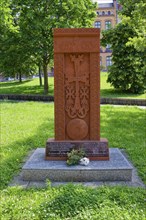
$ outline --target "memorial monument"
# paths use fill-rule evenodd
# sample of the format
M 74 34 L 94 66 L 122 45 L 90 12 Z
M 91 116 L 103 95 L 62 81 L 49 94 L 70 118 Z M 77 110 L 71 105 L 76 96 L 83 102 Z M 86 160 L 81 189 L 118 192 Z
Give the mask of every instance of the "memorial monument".
M 55 139 L 49 139 L 46 144 L 46 160 L 67 160 L 67 153 L 74 149 L 82 148 L 85 152 L 87 157 L 91 160 L 109 160 L 109 155 L 108 142 L 106 139 L 100 138 L 100 30 L 93 28 L 59 28 L 54 30 L 54 84 L 55 114 Z
M 37 148 L 22 168 L 22 179 L 26 181 L 45 181 L 46 179 L 57 182 L 71 182 L 112 181 L 132 181 L 132 166 L 118 148 L 112 148 L 108 149 L 108 140 L 100 138 L 100 67 L 99 48 L 100 34 L 99 29 L 92 28 L 82 29 L 74 29 L 54 29 L 54 47 L 55 89 L 55 138 L 47 141 L 45 148 Z M 85 167 L 81 165 L 69 166 L 66 163 L 68 151 L 69 153 L 73 149 L 83 149 L 85 152 L 87 157 L 92 161 Z

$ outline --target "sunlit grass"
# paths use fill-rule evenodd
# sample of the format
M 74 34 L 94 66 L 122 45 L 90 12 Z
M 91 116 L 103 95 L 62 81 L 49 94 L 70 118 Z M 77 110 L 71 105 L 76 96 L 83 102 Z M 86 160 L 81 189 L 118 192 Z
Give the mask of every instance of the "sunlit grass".
M 86 220 L 90 219 L 97 220 L 122 220 L 120 219 L 129 220 L 146 220 L 145 197 L 145 189 L 120 186 L 113 187 L 107 186 L 103 186 L 98 188 L 86 187 L 79 185 L 70 184 L 57 187 L 51 187 L 48 181 L 48 188 L 40 189 L 35 188 L 26 190 L 19 187 L 7 187 L 7 185 L 15 174 L 19 174 L 24 158 L 29 152 L 29 151 L 38 147 L 44 147 L 47 139 L 54 136 L 54 103 L 32 102 L 1 102 L 1 177 L 0 181 L 1 187 L 1 200 L 0 215 L 2 220 L 19 220 L 23 219 L 30 220 Z M 136 107 L 123 107 L 101 106 L 101 136 L 108 138 L 110 147 L 124 148 L 135 165 L 142 179 L 146 182 L 146 178 L 145 174 L 146 168 L 145 132 L 146 128 L 145 120 L 145 111 Z
M 20 83 L 17 81 L 5 82 L 1 82 L 0 85 L 1 89 L 0 90 L 0 94 L 37 94 L 43 95 L 44 93 L 43 86 L 40 87 L 39 84 L 39 79 L 37 78 L 30 80 L 25 80 L 21 83 Z M 125 93 L 119 90 L 115 90 L 110 84 L 106 82 L 108 73 L 104 72 L 101 72 L 101 88 L 100 93 L 101 97 L 121 98 L 135 98 L 142 99 L 146 98 L 146 94 L 135 94 Z M 49 95 L 54 95 L 54 79 L 53 77 L 49 77 L 48 79 L 49 85 Z
M 34 149 L 38 147 L 45 147 L 46 140 L 51 137 L 54 137 L 54 107 L 53 103 L 33 102 L 1 102 L 1 145 L 2 143 L 1 151 L 2 155 L 1 160 L 1 170 L 3 170 L 1 177 L 1 183 L 2 187 L 6 185 L 10 180 L 14 173 L 18 172 L 20 168 L 22 160 L 29 150 Z M 145 111 L 134 107 L 123 107 L 101 106 L 101 137 L 105 137 L 108 138 L 110 147 L 116 147 L 125 149 L 129 155 L 131 159 L 138 169 L 138 171 L 142 178 L 146 181 L 146 178 L 144 174 L 146 164 L 145 157 L 146 159 L 145 133 L 146 127 L 145 120 Z

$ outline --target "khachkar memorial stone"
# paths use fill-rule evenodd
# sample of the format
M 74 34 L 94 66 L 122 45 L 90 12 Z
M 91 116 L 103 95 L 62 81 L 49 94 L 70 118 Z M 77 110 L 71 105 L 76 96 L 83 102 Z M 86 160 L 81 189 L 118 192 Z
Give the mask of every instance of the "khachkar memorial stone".
M 55 139 L 48 139 L 46 146 L 46 160 L 66 160 L 68 152 L 74 149 L 82 148 L 86 152 L 86 156 L 93 160 L 109 160 L 108 140 L 100 138 L 100 54 L 100 33 L 99 29 L 90 28 L 70 29 L 54 29 L 54 69 L 55 91 Z

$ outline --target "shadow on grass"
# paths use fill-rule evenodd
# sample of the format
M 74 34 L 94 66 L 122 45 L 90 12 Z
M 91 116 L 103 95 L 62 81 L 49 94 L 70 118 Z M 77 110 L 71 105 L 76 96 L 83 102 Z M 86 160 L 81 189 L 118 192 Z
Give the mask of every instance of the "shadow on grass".
M 13 188 L 9 188 L 3 191 L 2 204 L 2 213 L 3 219 L 24 219 L 33 220 L 37 219 L 50 220 L 55 220 L 88 219 L 118 219 L 119 215 L 121 219 L 136 219 L 138 220 L 145 219 L 145 206 L 144 202 L 145 196 L 144 189 L 138 188 L 130 188 L 122 186 L 112 187 L 106 187 L 108 186 L 93 188 L 80 185 L 67 184 L 59 187 L 48 187 L 44 189 L 36 189 L 32 188 L 27 190 L 18 187 Z
M 113 216 L 117 217 L 117 212 L 119 208 L 117 207 L 122 207 L 122 211 L 120 214 L 126 210 L 135 202 L 134 199 L 139 201 L 139 205 L 138 203 L 137 209 L 139 208 L 144 209 L 144 205 L 142 200 L 144 199 L 144 195 L 140 195 L 140 191 L 136 191 L 135 189 L 130 189 L 127 187 L 102 187 L 96 188 L 83 187 L 82 185 L 78 185 L 68 184 L 57 189 L 52 192 L 56 191 L 60 192 L 55 197 L 55 198 L 48 201 L 47 200 L 43 203 L 37 208 L 40 218 L 45 219 L 51 219 L 52 215 L 58 217 L 57 219 L 73 219 L 75 216 L 75 219 L 96 219 L 103 219 L 103 214 L 105 219 L 114 219 Z M 133 212 L 131 208 L 130 212 Z M 140 190 L 143 192 L 145 190 Z M 129 198 L 130 195 L 130 200 Z M 50 191 L 51 192 L 51 188 Z
M 1 88 L 6 87 L 11 87 L 25 84 L 26 83 L 30 82 L 34 79 L 27 79 L 29 80 L 25 80 L 20 83 L 19 81 L 5 82 L 1 82 L 0 84 Z
M 44 87 L 42 86 L 36 85 L 34 86 L 24 86 L 22 87 L 18 86 L 20 87 L 15 86 L 14 88 L 12 85 L 12 88 L 5 88 L 1 89 L 1 92 L 0 93 L 3 94 L 14 94 L 18 95 L 16 94 L 20 95 L 18 94 L 24 95 L 22 94 L 27 95 L 25 94 L 30 95 L 44 95 Z M 49 94 L 47 95 L 53 95 L 54 93 L 54 87 L 55 86 L 51 85 L 49 87 Z

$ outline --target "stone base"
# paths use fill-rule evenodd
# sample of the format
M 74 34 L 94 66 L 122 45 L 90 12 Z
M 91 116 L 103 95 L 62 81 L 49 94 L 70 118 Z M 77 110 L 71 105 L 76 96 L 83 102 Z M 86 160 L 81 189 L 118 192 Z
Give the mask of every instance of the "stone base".
M 132 171 L 133 167 L 131 165 L 119 149 L 115 148 L 110 148 L 109 150 L 110 156 L 110 160 L 106 161 L 91 161 L 88 166 L 83 166 L 79 165 L 73 166 L 68 166 L 66 165 L 66 161 L 46 161 L 45 158 L 45 149 L 43 148 L 39 148 L 35 150 L 35 151 L 29 159 L 25 164 L 22 169 L 22 179 L 26 181 L 43 181 L 47 179 L 48 179 L 53 182 L 81 182 L 104 181 L 131 181 L 132 179 Z
M 67 158 L 67 153 L 71 151 L 73 149 L 80 149 L 80 148 L 84 150 L 87 158 L 88 157 L 91 160 L 109 160 L 109 152 L 108 143 L 107 139 L 105 139 L 101 138 L 100 141 L 78 141 L 57 141 L 53 139 L 48 139 L 47 143 L 46 144 L 46 160 L 66 160 Z

